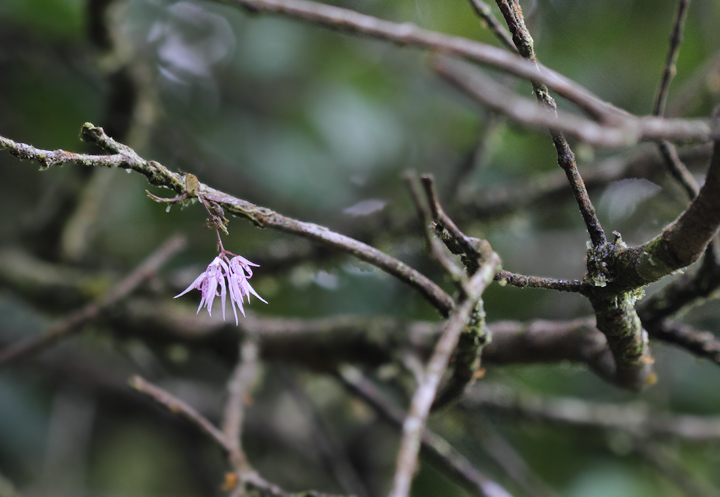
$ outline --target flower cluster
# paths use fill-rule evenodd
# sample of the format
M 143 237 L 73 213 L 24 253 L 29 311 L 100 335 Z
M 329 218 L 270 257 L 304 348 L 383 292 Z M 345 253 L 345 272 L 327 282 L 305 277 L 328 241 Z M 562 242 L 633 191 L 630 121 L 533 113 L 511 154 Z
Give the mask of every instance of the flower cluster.
M 216 296 L 221 297 L 222 315 L 225 320 L 225 311 L 226 295 L 229 294 L 237 326 L 238 320 L 236 308 L 245 316 L 243 305 L 245 295 L 250 303 L 250 293 L 263 302 L 268 303 L 258 295 L 248 281 L 254 275 L 250 266 L 259 266 L 238 255 L 236 255 L 222 249 L 221 254 L 212 261 L 205 272 L 204 270 L 186 290 L 174 297 L 179 297 L 194 289 L 201 290 L 202 298 L 197 312 L 205 306 L 211 316 L 213 302 Z M 229 260 L 228 255 L 234 256 Z

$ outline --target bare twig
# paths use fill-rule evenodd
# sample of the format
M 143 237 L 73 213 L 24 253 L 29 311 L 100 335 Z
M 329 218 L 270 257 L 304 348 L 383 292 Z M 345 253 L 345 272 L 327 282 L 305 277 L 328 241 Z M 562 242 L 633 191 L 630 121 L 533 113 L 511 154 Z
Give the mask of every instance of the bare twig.
M 474 467 L 471 462 L 440 436 L 425 428 L 421 436 L 421 447 L 422 455 L 428 458 L 432 463 L 455 479 L 468 490 L 479 497 L 509 497 L 510 495 L 505 489 Z M 356 369 L 348 366 L 340 368 L 338 376 L 346 388 L 369 404 L 381 417 L 401 430 L 406 414 L 396 404 L 389 399 L 371 382 Z
M 295 494 L 286 492 L 276 485 L 267 481 L 251 468 L 240 451 L 238 441 L 234 437 L 240 435 L 239 428 L 230 426 L 233 423 L 242 421 L 242 408 L 230 407 L 226 409 L 227 433 L 220 430 L 193 408 L 164 390 L 137 376 L 133 376 L 130 381 L 130 386 L 139 392 L 147 396 L 173 413 L 189 421 L 218 445 L 227 455 L 230 463 L 238 478 L 238 485 L 232 495 L 237 496 L 244 495 L 244 489 L 251 489 L 251 495 L 257 495 L 261 497 L 332 497 L 331 495 L 313 491 L 308 491 Z M 251 379 L 253 367 L 244 368 L 241 363 L 234 373 L 230 385 L 231 402 L 237 402 L 236 394 L 242 389 L 237 385 Z M 247 354 L 248 364 L 253 364 L 252 351 L 250 346 L 242 353 Z M 241 455 L 241 459 L 236 458 L 239 450 Z
M 180 416 L 190 422 L 211 439 L 222 449 L 228 454 L 233 450 L 226 436 L 209 421 L 190 406 L 170 394 L 164 390 L 150 383 L 138 376 L 133 376 L 130 381 L 130 386 L 137 391 L 145 395 L 164 407 L 172 413 Z
M 98 300 L 69 315 L 60 322 L 47 329 L 41 336 L 9 346 L 0 351 L 0 367 L 6 366 L 10 363 L 41 351 L 58 341 L 80 331 L 84 325 L 100 316 L 103 312 L 135 291 L 142 283 L 155 274 L 160 267 L 171 257 L 185 246 L 185 238 L 176 236 L 167 241 L 150 256 L 145 261 Z
M 670 84 L 676 73 L 676 63 L 682 41 L 682 36 L 690 0 L 679 0 L 664 69 L 655 100 L 652 114 L 660 117 L 664 115 Z M 692 175 L 681 161 L 673 144 L 666 140 L 662 140 L 657 144 L 670 172 L 685 190 L 691 200 L 695 198 L 699 190 L 697 183 Z
M 465 297 L 452 313 L 445 326 L 444 330 L 426 367 L 424 376 L 413 397 L 408 415 L 403 425 L 403 435 L 397 461 L 393 485 L 389 495 L 393 497 L 407 497 L 416 465 L 423 428 L 440 383 L 441 377 L 458 342 L 459 338 L 484 290 L 491 281 L 500 262 L 498 257 L 493 253 L 464 286 Z
M 551 135 L 557 152 L 558 164 L 565 172 L 594 247 L 601 247 L 606 241 L 605 236 L 577 167 L 574 154 L 562 132 L 551 130 Z M 534 42 L 525 24 L 522 12 L 517 1 L 496 0 L 513 37 L 513 41 L 521 56 L 537 64 L 534 48 Z M 536 80 L 531 80 L 537 101 L 551 111 L 552 116 L 557 117 L 557 105 L 549 93 L 547 86 Z
M 581 86 L 556 72 L 540 65 L 540 72 L 536 65 L 506 50 L 479 42 L 460 37 L 452 36 L 420 28 L 411 23 L 395 23 L 334 6 L 306 0 L 213 0 L 226 4 L 234 5 L 252 12 L 278 14 L 301 21 L 352 34 L 370 37 L 398 44 L 433 50 L 458 56 L 477 62 L 489 65 L 529 80 L 534 79 L 547 86 L 597 118 L 611 120 L 625 113 L 600 99 Z
M 113 155 L 97 155 L 75 154 L 61 150 L 47 151 L 0 137 L 0 149 L 6 149 L 13 155 L 21 159 L 31 159 L 39 161 L 43 167 L 62 165 L 68 163 L 78 163 L 88 166 L 118 167 L 135 171 L 146 176 L 151 184 L 172 189 L 181 196 L 201 195 L 204 199 L 221 205 L 227 212 L 247 218 L 260 227 L 269 227 L 304 237 L 327 246 L 346 252 L 383 270 L 403 281 L 417 290 L 436 307 L 446 317 L 454 306 L 452 298 L 428 278 L 396 259 L 368 245 L 315 224 L 289 218 L 271 210 L 234 197 L 201 183 L 196 184 L 196 191 L 187 192 L 184 176 L 170 171 L 159 163 L 142 159 L 134 150 L 115 141 L 106 135 L 102 129 L 87 123 L 82 127 L 82 136 L 87 140 L 92 141 L 109 151 Z
M 425 238 L 431 250 L 433 256 L 453 279 L 456 284 L 461 285 L 465 278 L 463 271 L 446 251 L 439 239 L 435 236 L 431 227 L 434 217 L 420 198 L 420 194 L 417 176 L 414 172 L 408 172 L 405 177 L 410 193 L 419 215 L 420 220 L 424 228 Z
M 698 357 L 708 359 L 716 364 L 720 365 L 720 338 L 710 332 L 697 330 L 690 326 L 680 323 L 664 320 L 651 322 L 645 325 L 649 334 L 652 338 L 676 345 Z
M 658 147 L 668 169 L 673 177 L 684 189 L 690 200 L 694 199 L 698 194 L 700 187 L 692 174 L 680 158 L 676 148 L 673 144 L 666 140 L 662 140 L 658 143 Z
M 438 56 L 433 59 L 433 69 L 442 77 L 482 105 L 525 125 L 549 129 L 555 133 L 563 133 L 594 146 L 614 148 L 631 146 L 643 141 L 658 140 L 688 141 L 705 142 L 713 139 L 718 134 L 717 125 L 706 119 L 696 121 L 655 117 L 625 118 L 609 123 L 597 122 L 572 112 L 558 110 L 556 115 L 542 105 L 530 99 L 511 92 L 491 78 L 484 75 L 481 70 L 461 61 L 443 56 Z
M 687 15 L 690 0 L 679 0 L 672 31 L 670 38 L 670 43 L 661 80 L 657 92 L 653 109 L 653 115 L 660 116 L 664 115 L 670 84 L 676 73 L 676 62 L 678 57 L 680 46 L 683 40 L 682 35 Z
M 251 470 L 249 464 L 242 448 L 242 429 L 245 406 L 247 402 L 257 375 L 258 349 L 256 337 L 252 334 L 248 334 L 242 342 L 240 346 L 238 361 L 227 386 L 228 394 L 228 399 L 225 406 L 222 425 L 223 430 L 229 449 L 229 459 L 239 473 L 244 474 Z
M 588 283 L 578 280 L 559 280 L 555 279 L 521 275 L 500 269 L 496 274 L 494 279 L 502 285 L 508 284 L 520 288 L 538 288 L 555 290 L 567 292 L 581 293 Z
M 513 42 L 512 37 L 508 31 L 497 20 L 493 14 L 489 5 L 482 0 L 469 0 L 475 12 L 503 44 L 507 48 L 514 52 L 518 52 Z

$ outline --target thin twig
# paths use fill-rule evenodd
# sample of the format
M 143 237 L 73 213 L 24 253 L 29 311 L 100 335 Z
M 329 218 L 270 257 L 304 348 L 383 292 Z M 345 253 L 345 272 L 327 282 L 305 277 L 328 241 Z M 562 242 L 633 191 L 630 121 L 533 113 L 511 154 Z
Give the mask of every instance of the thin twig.
M 231 427 L 229 423 L 242 422 L 242 407 L 238 410 L 234 407 L 226 410 L 226 417 L 229 417 L 227 433 L 221 431 L 193 408 L 164 390 L 150 383 L 138 376 L 133 376 L 130 381 L 130 386 L 139 392 L 147 396 L 173 413 L 187 420 L 212 439 L 227 455 L 230 463 L 237 475 L 239 484 L 233 493 L 232 497 L 245 495 L 245 488 L 251 489 L 251 494 L 260 497 L 334 497 L 329 494 L 313 491 L 307 491 L 296 494 L 287 492 L 276 485 L 267 481 L 251 468 L 245 459 L 238 463 L 237 457 L 239 434 L 239 428 Z M 231 397 L 235 397 L 237 392 L 241 390 L 237 385 L 251 378 L 253 366 L 244 369 L 241 363 L 236 370 L 230 383 Z M 249 360 L 247 364 L 253 364 L 251 345 L 246 351 Z M 227 415 L 228 410 L 235 411 Z M 238 399 L 232 398 L 233 403 Z
M 653 115 L 661 117 L 665 114 L 665 110 L 670 84 L 676 73 L 676 63 L 682 41 L 682 36 L 690 0 L 679 0 L 672 31 L 670 39 L 670 43 L 662 76 L 655 99 L 653 110 Z M 671 174 L 680 184 L 689 196 L 690 200 L 694 199 L 699 191 L 699 186 L 690 172 L 680 159 L 674 145 L 667 140 L 661 140 L 658 144 L 660 151 Z
M 500 24 L 494 16 L 490 7 L 488 4 L 481 0 L 470 0 L 473 9 L 480 18 L 484 21 L 488 28 L 492 31 L 505 47 L 516 53 L 517 49 L 513 42 L 512 37 L 505 27 Z
M 232 452 L 232 447 L 224 433 L 219 430 L 209 421 L 190 406 L 183 402 L 164 390 L 152 384 L 138 376 L 133 376 L 130 380 L 130 386 L 137 391 L 147 396 L 164 407 L 172 413 L 180 416 L 190 422 L 202 432 L 209 436 L 213 441 L 227 453 Z
M 482 70 L 465 62 L 445 56 L 435 56 L 433 60 L 433 69 L 442 77 L 485 107 L 508 117 L 523 125 L 549 129 L 555 134 L 562 133 L 594 146 L 614 148 L 631 146 L 643 141 L 671 140 L 678 141 L 681 136 L 691 141 L 706 142 L 717 134 L 716 124 L 707 119 L 695 121 L 690 120 L 653 117 L 630 118 L 610 123 L 598 122 L 573 112 L 558 110 L 551 112 L 542 104 L 509 91 L 505 86 L 484 75 Z M 569 155 L 562 148 L 559 153 Z M 562 155 L 558 160 L 566 160 Z
M 720 365 L 720 338 L 711 332 L 698 330 L 688 325 L 667 320 L 660 320 L 662 321 L 648 322 L 645 326 L 651 338 L 657 339 L 680 347 L 698 357 L 708 359 L 716 364 Z
M 406 181 L 421 222 L 424 228 L 425 239 L 431 250 L 433 257 L 442 265 L 445 270 L 453 279 L 455 283 L 461 285 L 465 278 L 464 272 L 444 249 L 442 242 L 435 236 L 431 227 L 435 216 L 430 212 L 420 197 L 420 191 L 416 174 L 413 172 L 408 172 L 405 176 Z
M 565 172 L 590 236 L 593 246 L 597 248 L 605 244 L 606 238 L 577 167 L 574 154 L 562 132 L 551 130 L 551 135 L 557 152 L 558 164 Z M 537 64 L 537 60 L 534 50 L 534 42 L 525 24 L 522 12 L 517 1 L 501 0 L 495 0 L 499 7 L 513 36 L 513 41 L 517 48 L 520 55 Z M 536 80 L 532 80 L 533 88 L 538 102 L 549 109 L 557 117 L 557 106 L 546 85 Z
M 465 235 L 445 212 L 440 201 L 436 190 L 434 177 L 429 174 L 424 174 L 421 179 L 427 198 L 432 216 L 432 220 L 435 224 L 436 233 L 451 252 L 456 255 L 460 255 L 463 263 L 467 269 L 469 275 L 473 275 L 478 270 L 479 266 L 493 251 L 489 243 L 485 240 L 469 237 Z
M 495 281 L 497 281 L 502 285 L 508 284 L 520 288 L 538 288 L 556 290 L 565 292 L 582 293 L 588 283 L 578 280 L 561 280 L 550 278 L 527 276 L 500 269 L 495 276 Z
M 692 174 L 680 158 L 675 146 L 667 140 L 661 140 L 658 144 L 659 150 L 669 171 L 673 177 L 682 187 L 691 201 L 698 195 L 700 187 Z
M 229 447 L 229 457 L 232 464 L 242 475 L 251 469 L 242 448 L 242 429 L 245 406 L 256 378 L 258 365 L 258 351 L 257 340 L 253 334 L 248 334 L 242 342 L 240 346 L 238 361 L 236 366 L 227 385 L 228 395 L 223 417 L 222 428 Z
M 175 236 L 167 241 L 134 270 L 98 300 L 85 306 L 77 311 L 69 315 L 58 323 L 50 327 L 38 337 L 11 345 L 0 351 L 0 367 L 6 366 L 11 363 L 42 351 L 59 340 L 66 338 L 80 331 L 84 325 L 100 316 L 106 310 L 126 297 L 139 288 L 141 284 L 154 275 L 166 261 L 185 246 L 185 237 Z
M 657 92 L 653 109 L 653 115 L 658 116 L 664 115 L 670 84 L 676 73 L 676 63 L 683 38 L 682 34 L 687 16 L 687 11 L 691 0 L 679 0 L 672 31 L 670 38 L 670 43 L 661 80 Z
M 505 489 L 478 470 L 474 465 L 443 438 L 425 427 L 421 436 L 421 447 L 422 455 L 430 459 L 432 463 L 455 479 L 468 490 L 479 497 L 511 497 Z M 369 404 L 381 417 L 401 430 L 406 413 L 387 397 L 358 370 L 352 367 L 346 366 L 339 369 L 338 377 L 346 388 Z
M 491 281 L 500 263 L 499 259 L 494 252 L 465 285 L 465 298 L 457 306 L 447 321 L 443 332 L 426 367 L 424 376 L 413 396 L 408 415 L 403 424 L 403 435 L 396 465 L 390 497 L 408 497 L 412 479 L 417 463 L 417 458 L 424 426 L 438 389 L 442 375 L 458 342 L 459 338 L 484 290 Z

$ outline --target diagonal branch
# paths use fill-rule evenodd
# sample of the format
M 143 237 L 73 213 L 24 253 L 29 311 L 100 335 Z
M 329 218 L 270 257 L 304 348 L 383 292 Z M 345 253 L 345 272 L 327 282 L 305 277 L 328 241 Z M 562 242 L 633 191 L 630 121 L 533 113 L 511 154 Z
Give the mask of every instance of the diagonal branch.
M 357 35 L 370 37 L 398 44 L 432 50 L 454 55 L 494 67 L 528 80 L 534 79 L 547 86 L 595 117 L 610 120 L 626 113 L 605 102 L 581 86 L 558 73 L 542 66 L 540 72 L 535 64 L 503 49 L 468 39 L 444 34 L 420 28 L 412 23 L 397 23 L 362 14 L 351 10 L 306 0 L 213 0 L 220 3 L 232 5 L 242 8 L 254 13 L 265 13 L 282 15 L 290 18 L 331 29 Z
M 557 152 L 558 164 L 565 172 L 594 247 L 599 247 L 605 244 L 606 238 L 577 167 L 574 154 L 562 132 L 551 130 L 551 135 Z M 527 28 L 519 4 L 516 0 L 496 0 L 513 37 L 513 41 L 521 56 L 537 64 L 534 48 L 534 42 Z M 532 80 L 533 89 L 538 102 L 551 111 L 553 116 L 557 117 L 557 105 L 549 93 L 547 86 L 536 80 Z
M 172 413 L 178 415 L 197 427 L 200 431 L 204 433 L 218 445 L 224 452 L 231 453 L 231 447 L 225 434 L 219 430 L 208 420 L 189 405 L 162 389 L 152 384 L 138 376 L 133 376 L 129 383 L 132 388 L 142 394 L 150 398 L 165 408 Z
M 442 375 L 458 342 L 459 338 L 484 290 L 491 281 L 501 261 L 493 252 L 464 286 L 465 295 L 446 322 L 444 329 L 426 366 L 423 377 L 413 396 L 408 415 L 403 424 L 403 435 L 396 465 L 390 497 L 407 497 L 417 463 L 417 457 L 420 446 L 423 429 L 438 389 Z
M 670 38 L 670 43 L 661 80 L 657 92 L 653 109 L 653 115 L 660 116 L 664 115 L 670 84 L 676 73 L 676 64 L 679 52 L 683 39 L 683 32 L 690 0 L 679 0 L 672 31 Z
M 238 362 L 227 385 L 228 396 L 223 417 L 222 427 L 229 449 L 229 457 L 234 467 L 242 474 L 252 471 L 242 448 L 242 429 L 245 405 L 250 394 L 257 375 L 258 361 L 258 349 L 256 337 L 252 334 L 248 334 L 240 346 Z
M 85 306 L 49 328 L 38 337 L 8 346 L 0 351 L 0 368 L 16 361 L 37 353 L 45 349 L 60 340 L 69 337 L 83 329 L 86 324 L 98 318 L 109 308 L 125 298 L 132 293 L 149 278 L 153 276 L 166 261 L 185 246 L 185 238 L 176 236 L 166 242 L 152 254 L 139 266 L 118 283 L 98 300 Z
M 487 26 L 503 44 L 507 48 L 514 52 L 518 52 L 513 42 L 512 37 L 508 31 L 495 18 L 489 5 L 482 0 L 470 0 L 471 5 L 476 14 L 484 21 Z
M 424 429 L 421 438 L 421 447 L 422 455 L 426 457 L 436 466 L 457 480 L 470 492 L 480 497 L 510 497 L 505 489 L 482 473 L 466 458 L 443 438 L 430 430 Z M 398 428 L 402 428 L 406 414 L 380 391 L 377 387 L 360 373 L 357 369 L 347 366 L 341 368 L 338 372 L 338 377 L 346 388 L 369 404 L 380 416 Z

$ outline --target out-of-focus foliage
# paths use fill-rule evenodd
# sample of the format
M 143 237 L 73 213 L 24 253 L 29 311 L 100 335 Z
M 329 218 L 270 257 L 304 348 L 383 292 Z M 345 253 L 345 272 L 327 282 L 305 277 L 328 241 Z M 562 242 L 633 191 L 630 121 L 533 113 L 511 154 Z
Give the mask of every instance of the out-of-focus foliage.
M 410 237 L 404 220 L 415 215 L 401 176 L 408 169 L 435 173 L 441 191 L 488 125 L 491 116 L 434 75 L 424 52 L 346 35 L 276 17 L 250 15 L 233 8 L 200 1 L 127 0 L 116 17 L 125 53 L 132 53 L 153 107 L 153 124 L 136 145 L 138 152 L 175 170 L 196 174 L 206 184 L 299 219 L 316 222 L 341 232 L 373 233 L 372 244 L 438 279 L 442 272 L 424 253 L 418 224 Z M 0 371 L 0 476 L 8 478 L 26 495 L 219 495 L 224 465 L 218 453 L 179 421 L 152 410 L 127 391 L 96 391 L 28 363 Z M 107 61 L 89 42 L 85 0 L 1 0 L 0 5 L 0 134 L 41 148 L 83 151 L 77 132 L 86 120 L 102 125 L 108 98 Z M 523 3 L 540 60 L 620 107 L 639 114 L 649 114 L 665 57 L 675 0 L 538 0 Z M 461 426 L 452 417 L 439 419 L 434 426 L 491 475 L 503 474 L 481 449 L 483 440 L 497 431 L 516 447 L 531 468 L 562 496 L 676 496 L 682 493 L 630 451 L 622 437 L 577 433 L 487 419 L 481 415 Z M 109 170 L 89 250 L 76 265 L 119 273 L 129 270 L 173 232 L 187 233 L 191 247 L 173 261 L 166 273 L 184 282 L 215 255 L 215 235 L 206 226 L 200 205 L 169 211 L 145 197 L 145 178 Z M 342 314 L 379 314 L 411 319 L 437 319 L 435 312 L 407 288 L 377 270 L 343 256 L 329 256 L 292 267 L 257 269 L 254 285 L 271 304 L 250 306 L 253 313 L 302 317 Z M 251 460 L 268 479 L 291 489 L 314 488 L 341 491 L 323 469 L 308 425 L 273 364 L 264 366 L 262 382 L 250 410 L 245 440 Z M 560 278 L 583 278 L 586 232 L 572 200 L 462 227 L 490 241 L 508 270 Z M 210 411 L 220 403 L 227 367 L 181 346 L 162 355 L 139 342 L 112 338 L 99 326 L 72 342 L 111 370 L 150 372 L 164 378 L 175 378 L 185 399 Z M 83 172 L 68 166 L 39 173 L 37 167 L 0 153 L 0 243 L 4 246 L 32 246 L 30 232 L 51 216 L 54 197 L 82 181 Z M 364 473 L 372 476 L 373 493 L 381 494 L 394 461 L 397 436 L 327 378 L 302 373 L 303 385 Z M 618 230 L 631 243 L 644 242 L 685 207 L 684 196 L 668 181 L 658 185 L 645 181 L 610 185 L 592 196 L 607 231 Z M 531 180 L 558 168 L 549 136 L 504 122 L 491 133 L 485 165 L 462 188 L 471 195 L 493 186 Z M 639 397 L 661 410 L 708 414 L 720 411 L 720 369 L 680 351 L 654 343 L 660 382 Z M 465 1 L 402 0 L 358 2 L 344 0 L 333 3 L 391 20 L 400 21 L 496 44 Z M 489 368 L 483 380 L 529 391 L 609 401 L 629 401 L 632 395 L 607 385 L 582 368 L 560 365 Z M 484 295 L 488 319 L 568 318 L 590 314 L 589 305 L 578 296 L 494 286 Z M 697 0 L 692 3 L 671 95 L 720 47 L 720 2 Z M 305 246 L 306 241 L 258 229 L 241 219 L 231 219 L 225 246 L 256 261 Z M 3 343 L 39 332 L 54 317 L 0 287 L 0 326 Z M 718 447 L 677 446 L 679 457 L 687 470 L 720 485 Z M 422 468 L 413 495 L 462 495 L 461 491 L 432 468 Z M 708 80 L 684 116 L 707 116 L 718 99 L 720 81 Z M 712 331 L 720 331 L 716 302 L 695 310 L 688 320 Z M 611 153 L 577 146 L 580 163 Z M 518 83 L 518 92 L 529 96 L 529 84 Z M 62 358 L 63 346 L 49 353 Z M 449 214 L 456 215 L 445 191 Z

